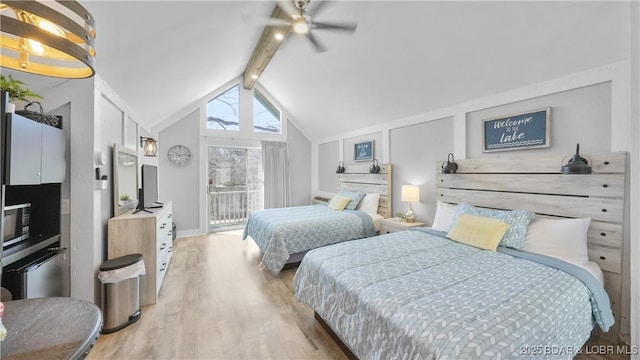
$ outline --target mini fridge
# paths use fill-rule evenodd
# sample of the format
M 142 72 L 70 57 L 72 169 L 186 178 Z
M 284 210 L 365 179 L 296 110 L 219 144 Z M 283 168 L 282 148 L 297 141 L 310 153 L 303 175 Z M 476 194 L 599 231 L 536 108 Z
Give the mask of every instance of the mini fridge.
M 61 248 L 51 248 L 41 250 L 4 268 L 2 278 L 2 285 L 9 290 L 12 294 L 13 299 L 23 299 L 47 297 L 56 297 L 63 296 L 63 267 L 64 255 L 67 249 Z

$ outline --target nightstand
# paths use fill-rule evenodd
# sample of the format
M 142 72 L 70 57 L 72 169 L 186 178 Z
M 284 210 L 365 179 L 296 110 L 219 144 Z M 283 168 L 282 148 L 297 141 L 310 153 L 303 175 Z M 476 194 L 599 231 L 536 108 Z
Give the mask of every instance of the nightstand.
M 386 234 L 406 230 L 413 227 L 424 227 L 426 223 L 418 222 L 407 222 L 403 221 L 395 220 L 395 218 L 391 218 L 385 219 L 380 220 L 380 234 Z

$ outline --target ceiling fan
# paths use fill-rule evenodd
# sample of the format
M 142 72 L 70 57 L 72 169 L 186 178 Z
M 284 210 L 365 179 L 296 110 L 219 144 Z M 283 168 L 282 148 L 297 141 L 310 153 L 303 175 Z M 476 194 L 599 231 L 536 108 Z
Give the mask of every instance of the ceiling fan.
M 284 21 L 281 17 L 271 18 L 268 26 L 289 26 L 293 33 L 305 36 L 312 44 L 317 52 L 322 52 L 327 49 L 319 43 L 314 33 L 317 30 L 329 30 L 346 32 L 351 33 L 355 32 L 358 23 L 335 23 L 314 21 L 314 18 L 332 1 L 317 1 L 313 8 L 313 13 L 306 10 L 311 0 L 279 0 L 277 6 L 292 19 Z
M 287 35 L 293 33 L 304 37 L 309 40 L 317 52 L 322 52 L 326 50 L 319 42 L 313 33 L 318 30 L 332 30 L 353 33 L 357 27 L 357 23 L 336 23 L 318 22 L 313 19 L 332 1 L 317 1 L 313 7 L 313 13 L 306 10 L 311 0 L 280 0 L 275 7 L 271 16 L 264 21 L 265 28 L 243 72 L 243 87 L 250 90 L 273 57 Z M 245 21 L 249 20 L 242 15 Z

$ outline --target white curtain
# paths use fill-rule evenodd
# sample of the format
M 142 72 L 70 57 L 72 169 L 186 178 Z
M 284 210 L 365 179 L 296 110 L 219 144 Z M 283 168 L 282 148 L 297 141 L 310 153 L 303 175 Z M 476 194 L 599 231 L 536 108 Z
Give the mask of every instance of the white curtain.
M 280 208 L 290 206 L 289 166 L 289 162 L 287 146 L 287 142 L 266 141 L 262 141 L 262 163 L 264 175 L 264 208 Z

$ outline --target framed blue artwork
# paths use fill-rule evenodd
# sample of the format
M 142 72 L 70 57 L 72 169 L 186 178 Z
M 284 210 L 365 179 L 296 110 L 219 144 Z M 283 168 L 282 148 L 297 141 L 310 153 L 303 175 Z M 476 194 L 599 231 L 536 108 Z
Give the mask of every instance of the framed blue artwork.
M 550 148 L 551 108 L 535 110 L 530 112 L 516 114 L 483 120 L 483 152 L 488 152 L 529 149 L 538 148 Z
M 364 142 L 356 143 L 354 145 L 354 161 L 369 161 L 373 160 L 374 150 L 374 140 Z

